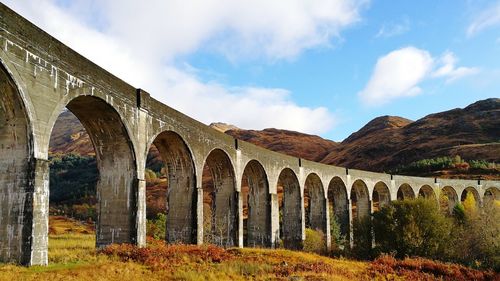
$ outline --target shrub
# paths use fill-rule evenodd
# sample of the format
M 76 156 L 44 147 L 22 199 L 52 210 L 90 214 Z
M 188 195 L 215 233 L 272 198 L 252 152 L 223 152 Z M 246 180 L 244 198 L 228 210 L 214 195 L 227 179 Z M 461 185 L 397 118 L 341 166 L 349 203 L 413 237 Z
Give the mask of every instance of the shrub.
M 373 228 L 375 236 L 377 251 L 385 253 L 394 253 L 396 257 L 401 258 L 408 256 L 417 256 L 433 258 L 442 258 L 442 254 L 448 246 L 448 241 L 451 230 L 451 222 L 440 211 L 434 200 L 419 198 L 411 200 L 394 201 L 383 207 L 378 211 L 373 214 Z
M 353 220 L 353 246 L 351 250 L 351 254 L 360 259 L 369 259 L 373 258 L 373 253 L 372 248 L 373 244 L 372 227 L 372 216 L 366 216 L 359 219 Z
M 341 230 L 340 224 L 338 223 L 336 215 L 334 214 L 332 206 L 329 208 L 330 214 L 330 226 L 331 240 L 331 244 L 332 254 L 337 254 L 343 250 L 345 249 L 347 242 L 345 235 L 342 235 Z
M 306 228 L 305 232 L 306 234 L 306 238 L 303 244 L 303 250 L 309 252 L 318 253 L 316 254 L 321 254 L 325 253 L 326 249 L 326 241 L 324 233 L 318 230 L 314 230 L 309 228 Z
M 166 236 L 166 222 L 167 216 L 163 213 L 158 213 L 155 219 L 149 220 L 147 220 L 147 235 L 156 239 L 160 240 L 164 240 Z
M 462 225 L 455 225 L 452 238 L 450 258 L 453 261 L 462 263 L 477 268 L 493 268 L 496 272 L 500 271 L 500 206 L 497 204 L 488 204 L 476 213 L 470 212 L 466 209 L 464 222 Z
M 462 203 L 457 203 L 454 207 L 452 213 L 453 216 L 457 223 L 462 224 L 465 222 L 466 216 L 464 205 L 460 204 Z

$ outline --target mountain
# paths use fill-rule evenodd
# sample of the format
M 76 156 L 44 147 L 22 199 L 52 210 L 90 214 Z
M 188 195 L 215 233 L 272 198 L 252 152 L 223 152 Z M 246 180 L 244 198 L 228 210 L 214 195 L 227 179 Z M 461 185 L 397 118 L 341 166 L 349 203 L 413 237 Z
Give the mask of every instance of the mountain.
M 212 123 L 208 126 L 210 127 L 223 133 L 224 133 L 229 130 L 237 130 L 241 129 L 237 127 L 236 126 L 220 122 L 214 122 L 216 123 Z
M 400 117 L 386 116 L 375 118 L 358 131 L 352 134 L 327 156 L 320 161 L 324 163 L 369 170 L 380 171 L 393 169 L 400 165 L 408 164 L 415 161 L 443 156 L 452 156 L 459 155 L 464 159 L 478 159 L 496 162 L 500 161 L 500 99 L 492 99 L 475 102 L 463 109 L 459 108 L 426 116 L 414 122 Z
M 229 130 L 225 132 L 235 138 L 252 143 L 256 145 L 264 147 L 268 149 L 301 158 L 313 161 L 320 161 L 332 151 L 340 145 L 333 141 L 324 139 L 318 136 L 301 133 L 293 131 L 274 129 L 265 129 L 261 131 L 253 130 L 245 130 L 239 129 L 237 130 Z
M 246 130 L 224 123 L 212 123 L 210 126 L 234 137 L 275 151 L 314 161 L 346 167 L 375 171 L 388 171 L 393 170 L 401 165 L 406 165 L 418 160 L 439 157 L 460 155 L 463 159 L 472 160 L 485 160 L 491 162 L 500 162 L 500 98 L 491 98 L 474 103 L 462 109 L 459 108 L 429 115 L 415 121 L 395 116 L 382 116 L 374 119 L 340 143 L 324 139 L 318 136 L 291 131 L 275 129 L 253 130 Z M 54 127 L 51 139 L 51 153 L 63 153 L 74 152 L 85 155 L 94 155 L 90 140 L 82 126 L 71 112 L 65 111 L 61 115 Z M 149 160 L 159 161 L 158 155 L 150 155 Z M 153 149 L 153 154 L 158 153 Z
M 50 154 L 62 154 L 73 153 L 88 156 L 95 155 L 95 153 L 89 136 L 83 126 L 74 114 L 68 110 L 64 110 L 59 116 L 53 128 L 50 140 L 49 151 Z

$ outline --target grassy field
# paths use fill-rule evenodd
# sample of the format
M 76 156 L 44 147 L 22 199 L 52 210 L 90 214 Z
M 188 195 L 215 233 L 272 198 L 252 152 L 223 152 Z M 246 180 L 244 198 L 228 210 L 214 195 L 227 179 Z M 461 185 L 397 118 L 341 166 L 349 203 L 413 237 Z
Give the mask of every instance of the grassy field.
M 444 264 L 422 259 L 396 260 L 390 257 L 383 257 L 371 262 L 363 262 L 341 259 L 334 259 L 313 254 L 285 250 L 247 249 L 224 249 L 213 246 L 167 245 L 161 241 L 149 240 L 148 248 L 139 248 L 129 245 L 114 245 L 96 253 L 94 248 L 95 238 L 91 227 L 62 217 L 51 217 L 49 248 L 49 266 L 22 267 L 13 265 L 0 265 L 0 280 L 122 280 L 293 280 L 499 280 L 499 276 L 492 273 L 472 270 L 461 266 Z

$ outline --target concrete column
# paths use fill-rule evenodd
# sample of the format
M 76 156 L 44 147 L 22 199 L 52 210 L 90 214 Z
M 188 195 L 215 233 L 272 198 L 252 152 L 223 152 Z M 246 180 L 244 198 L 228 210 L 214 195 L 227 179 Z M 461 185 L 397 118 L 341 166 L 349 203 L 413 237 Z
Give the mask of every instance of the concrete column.
M 302 241 L 305 241 L 306 237 L 305 229 L 306 227 L 306 222 L 305 218 L 306 214 L 305 210 L 304 193 L 302 193 L 301 196 L 300 204 L 301 216 L 300 214 L 301 220 L 301 230 L 300 228 L 301 233 Z M 301 245 L 297 245 L 301 248 L 303 246 Z
M 136 238 L 136 242 L 139 247 L 146 247 L 146 222 L 147 224 L 146 215 L 146 181 L 143 179 L 138 179 L 137 190 L 137 204 L 136 227 L 136 233 L 137 237 Z
M 325 217 L 324 215 L 325 221 L 325 228 L 326 232 L 325 235 L 327 250 L 330 251 L 331 251 L 332 244 L 331 241 L 330 214 L 329 208 L 330 204 L 329 203 L 329 199 L 326 199 L 325 202 L 326 202 L 325 207 Z
M 279 246 L 279 242 L 280 238 L 279 235 L 280 231 L 279 227 L 279 206 L 278 195 L 276 194 L 270 194 L 270 198 L 271 226 L 271 248 L 275 248 Z
M 352 249 L 354 245 L 354 243 L 353 238 L 354 240 L 353 231 L 353 227 L 352 208 L 352 204 L 350 199 L 347 200 L 348 212 L 349 231 L 348 235 L 349 243 L 349 244 Z
M 371 215 L 375 212 L 374 211 L 373 200 L 370 200 L 369 203 L 369 214 L 371 217 L 370 218 L 372 221 L 373 223 L 373 217 Z M 372 248 L 376 247 L 375 246 L 375 237 L 373 227 L 371 227 L 370 231 L 372 239 Z M 380 197 L 379 199 L 379 205 L 380 203 Z
M 24 243 L 25 262 L 22 264 L 33 265 L 46 265 L 48 262 L 48 233 L 49 211 L 49 161 L 44 159 L 34 159 L 34 170 L 33 189 L 32 194 L 27 196 L 25 204 L 26 208 L 25 211 L 30 212 L 28 204 L 32 204 L 31 209 L 32 215 L 31 222 L 28 214 L 25 218 L 25 227 L 31 230 L 31 237 L 26 237 L 28 241 L 23 241 Z M 30 223 L 31 227 L 26 224 Z M 27 200 L 31 199 L 31 203 Z
M 196 213 L 197 215 L 196 220 L 197 226 L 196 224 L 197 238 L 197 245 L 202 245 L 204 241 L 203 240 L 204 236 L 203 221 L 203 189 L 200 185 L 200 187 L 197 187 L 197 192 L 196 209 Z
M 238 240 L 237 245 L 239 248 L 243 248 L 244 244 L 244 235 L 243 212 L 243 202 L 242 193 L 240 192 L 236 192 L 237 200 L 237 219 L 238 227 L 237 234 Z

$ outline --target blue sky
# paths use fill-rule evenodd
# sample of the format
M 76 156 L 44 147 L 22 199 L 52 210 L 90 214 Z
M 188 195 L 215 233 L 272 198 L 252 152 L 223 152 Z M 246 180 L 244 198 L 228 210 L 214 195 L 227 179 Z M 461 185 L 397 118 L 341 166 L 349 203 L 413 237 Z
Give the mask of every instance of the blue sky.
M 134 86 L 146 89 L 156 98 L 205 123 L 221 121 L 249 129 L 276 127 L 316 134 L 335 140 L 342 140 L 372 119 L 381 115 L 396 115 L 415 120 L 431 113 L 464 106 L 481 99 L 500 96 L 500 1 L 426 1 L 349 1 L 345 0 L 233 1 L 226 0 L 188 1 L 149 1 L 147 7 L 139 1 L 85 0 L 67 1 L 43 0 L 10 0 L 6 4 L 79 52 Z

